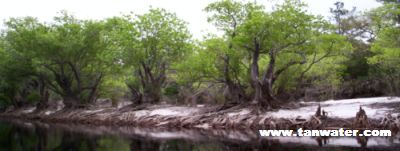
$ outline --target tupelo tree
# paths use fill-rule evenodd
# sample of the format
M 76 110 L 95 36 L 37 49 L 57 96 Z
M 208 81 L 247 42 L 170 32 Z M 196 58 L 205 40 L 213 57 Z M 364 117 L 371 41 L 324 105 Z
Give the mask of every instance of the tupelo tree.
M 155 103 L 161 101 L 162 89 L 167 79 L 167 75 L 170 70 L 170 66 L 184 57 L 191 48 L 190 43 L 190 35 L 186 26 L 186 23 L 178 18 L 175 14 L 170 13 L 163 9 L 150 9 L 148 13 L 134 17 L 128 16 L 124 18 L 115 18 L 111 20 L 114 24 L 118 26 L 115 30 L 116 33 L 112 35 L 116 40 L 117 46 L 124 54 L 122 63 L 134 70 L 134 75 L 129 78 L 127 84 L 131 92 L 135 98 L 136 103 L 144 102 L 151 103 Z
M 32 58 L 32 64 L 37 67 L 39 74 L 44 77 L 45 82 L 48 88 L 63 98 L 64 103 L 67 108 L 73 108 L 85 103 L 89 103 L 95 101 L 98 95 L 98 88 L 107 72 L 109 67 L 113 65 L 114 60 L 110 58 L 110 53 L 106 53 L 107 47 L 104 31 L 104 23 L 97 21 L 87 21 L 79 20 L 63 12 L 61 16 L 54 18 L 54 23 L 50 24 L 39 23 L 33 18 L 12 19 L 7 22 L 8 29 L 6 33 L 6 39 L 15 50 Z
M 227 45 L 225 49 L 226 50 L 222 50 L 218 57 L 223 63 L 223 67 L 219 70 L 223 71 L 223 81 L 226 86 L 224 94 L 225 95 L 225 99 L 234 103 L 244 102 L 246 97 L 239 76 L 241 72 L 240 63 L 243 58 L 238 56 L 241 52 L 234 45 L 234 41 L 237 37 L 238 33 L 238 27 L 245 21 L 249 14 L 252 9 L 260 9 L 262 8 L 251 3 L 243 4 L 243 3 L 231 0 L 222 0 L 209 4 L 204 10 L 210 14 L 208 21 L 212 23 L 225 33 L 226 42 L 219 44 L 222 45 Z
M 215 13 L 210 19 L 216 25 L 225 31 L 226 45 L 227 52 L 221 52 L 222 57 L 216 58 L 224 62 L 224 73 L 229 73 L 224 76 L 224 81 L 232 95 L 236 95 L 236 99 L 245 92 L 241 91 L 234 91 L 235 89 L 244 89 L 243 80 L 232 81 L 229 75 L 243 75 L 241 74 L 233 74 L 235 70 L 239 72 L 246 72 L 237 66 L 244 65 L 248 67 L 249 84 L 253 90 L 245 96 L 252 96 L 252 103 L 261 105 L 267 107 L 271 105 L 271 102 L 277 100 L 276 96 L 276 81 L 287 71 L 292 68 L 298 68 L 299 74 L 295 75 L 301 84 L 307 73 L 315 64 L 320 63 L 327 58 L 341 55 L 347 46 L 345 38 L 334 33 L 329 24 L 321 19 L 308 14 L 303 9 L 303 4 L 296 1 L 287 1 L 272 12 L 267 12 L 261 7 L 251 3 L 244 4 L 227 0 L 211 3 L 205 10 Z M 245 54 L 241 57 L 230 57 L 247 52 L 247 59 Z M 233 68 L 232 63 L 240 64 Z M 228 60 L 234 58 L 237 60 Z M 231 86 L 232 82 L 235 87 Z

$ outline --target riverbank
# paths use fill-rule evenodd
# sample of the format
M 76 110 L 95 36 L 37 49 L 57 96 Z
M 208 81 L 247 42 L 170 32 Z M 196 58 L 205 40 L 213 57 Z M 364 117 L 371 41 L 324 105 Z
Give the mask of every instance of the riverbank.
M 8 137 L 8 139 L 2 139 L 13 142 L 32 141 L 31 146 L 25 145 L 22 150 L 34 150 L 38 148 L 46 148 L 49 150 L 62 150 L 59 148 L 68 148 L 64 150 L 86 150 L 78 147 L 71 149 L 71 147 L 86 146 L 95 150 L 144 150 L 148 151 L 171 150 L 248 150 L 264 150 L 267 148 L 273 150 L 295 150 L 299 148 L 303 148 L 303 150 L 312 150 L 318 147 L 320 151 L 327 150 L 353 150 L 356 148 L 366 148 L 378 151 L 387 151 L 391 150 L 395 151 L 400 146 L 399 135 L 391 137 L 371 137 L 367 138 L 361 137 L 261 137 L 256 130 L 234 130 L 212 129 L 207 130 L 189 129 L 172 129 L 148 127 L 120 126 L 96 126 L 84 124 L 51 123 L 45 123 L 37 121 L 30 121 L 14 119 L 12 120 L 5 120 L 0 117 L 0 125 L 3 129 L 3 136 L 22 136 L 20 137 Z M 4 143 L 7 145 L 1 146 L 7 150 L 12 150 L 17 146 L 21 147 L 19 143 Z M 186 149 L 181 148 L 186 146 Z
M 224 106 L 209 106 L 205 105 L 189 106 L 161 105 L 142 105 L 133 107 L 129 105 L 115 107 L 109 106 L 92 106 L 87 108 L 73 109 L 52 108 L 52 109 L 37 110 L 33 107 L 22 108 L 8 111 L 0 114 L 4 118 L 14 118 L 53 123 L 74 123 L 94 125 L 102 125 L 125 126 L 148 127 L 182 128 L 193 129 L 296 129 L 301 127 L 311 129 L 324 129 L 343 128 L 364 129 L 368 128 L 381 129 L 392 129 L 397 131 L 400 126 L 399 118 L 400 108 L 400 98 L 379 97 L 381 98 L 352 99 L 348 100 L 333 100 L 321 102 L 303 102 L 282 106 L 282 109 L 270 111 L 261 111 L 255 107 L 249 107 L 244 105 L 240 105 L 228 107 Z M 360 106 L 365 113 L 365 119 L 357 119 L 355 114 L 360 113 Z
M 8 124 L 14 126 L 15 133 L 30 133 L 30 135 L 37 135 L 39 138 L 44 137 L 52 137 L 53 139 L 65 135 L 75 138 L 77 142 L 89 139 L 97 140 L 109 137 L 114 138 L 111 140 L 120 139 L 126 139 L 128 144 L 139 141 L 144 144 L 151 142 L 159 142 L 163 143 L 171 141 L 186 142 L 191 142 L 195 144 L 213 143 L 217 142 L 224 147 L 242 146 L 231 150 L 261 150 L 267 148 L 273 148 L 280 144 L 288 150 L 298 147 L 309 147 L 309 150 L 317 146 L 322 147 L 327 150 L 330 148 L 338 148 L 344 150 L 342 147 L 354 148 L 361 147 L 374 148 L 374 150 L 395 150 L 400 146 L 400 142 L 396 141 L 400 136 L 398 135 L 390 137 L 370 137 L 367 139 L 360 137 L 261 137 L 256 130 L 237 130 L 215 129 L 208 129 L 208 130 L 171 128 L 151 127 L 116 126 L 96 126 L 84 124 L 51 123 L 45 123 L 37 121 L 32 121 L 13 119 L 0 119 L 0 125 Z M 139 147 L 135 146 L 132 148 L 136 149 Z M 216 149 L 207 149 L 211 151 Z

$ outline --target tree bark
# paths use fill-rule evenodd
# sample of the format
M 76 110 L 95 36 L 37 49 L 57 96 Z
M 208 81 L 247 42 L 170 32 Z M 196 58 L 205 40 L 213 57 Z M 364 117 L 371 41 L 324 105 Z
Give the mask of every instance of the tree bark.
M 271 102 L 276 100 L 273 94 L 272 87 L 273 89 L 273 82 L 275 81 L 275 77 L 274 73 L 276 58 L 274 50 L 270 50 L 269 55 L 270 58 L 269 63 L 262 77 L 260 77 L 259 72 L 259 68 L 258 63 L 260 54 L 262 49 L 259 42 L 254 37 L 253 42 L 254 47 L 252 53 L 252 60 L 250 72 L 251 80 L 251 84 L 254 89 L 254 94 L 252 102 L 252 104 L 259 104 L 264 107 L 269 107 Z
M 152 103 L 156 103 L 160 101 L 161 99 L 161 86 L 160 86 L 157 84 L 151 84 L 147 85 L 144 89 L 143 100 L 145 102 Z
M 226 85 L 226 90 L 224 93 L 225 100 L 226 102 L 224 103 L 240 103 L 241 101 L 244 97 L 244 93 L 242 90 L 240 85 L 232 80 L 230 73 L 230 63 L 229 65 L 230 60 L 229 56 L 225 56 L 224 59 L 224 81 Z
M 130 90 L 132 95 L 132 99 L 131 101 L 135 104 L 141 104 L 143 102 L 142 97 L 142 95 L 138 90 L 134 89 L 131 88 Z
M 40 101 L 37 106 L 37 109 L 44 109 L 48 107 L 49 96 L 49 92 L 47 87 L 46 84 L 45 80 L 41 78 L 40 80 L 39 78 L 39 87 Z
M 270 103 L 271 102 L 276 100 L 274 96 L 273 95 L 273 89 L 274 75 L 274 71 L 276 63 L 276 58 L 274 50 L 270 50 L 269 55 L 270 59 L 267 70 L 266 71 L 263 76 L 262 84 L 263 92 L 264 99 L 265 99 L 262 103 L 262 105 L 269 105 Z
M 142 102 L 152 103 L 156 103 L 161 101 L 162 95 L 161 93 L 162 87 L 166 79 L 165 73 L 166 71 L 166 67 L 165 63 L 162 63 L 159 68 L 159 72 L 157 73 L 153 73 L 152 69 L 144 63 L 142 63 L 142 67 L 138 70 L 139 76 L 141 80 L 141 85 L 143 89 L 143 94 L 139 95 L 135 94 L 137 96 L 142 96 L 142 98 L 137 101 Z
M 70 95 L 65 95 L 67 96 L 63 96 L 63 102 L 65 106 L 65 108 L 77 108 L 79 104 L 79 100 L 76 96 Z
M 103 76 L 103 75 L 101 72 L 97 77 L 94 83 L 89 89 L 89 97 L 87 99 L 88 102 L 91 103 L 95 102 L 98 96 L 98 87 L 100 84 L 102 80 Z M 82 89 L 80 93 L 84 90 Z
M 257 104 L 262 101 L 263 101 L 262 88 L 261 81 L 260 83 L 259 76 L 259 68 L 258 64 L 260 52 L 260 46 L 257 41 L 255 37 L 254 39 L 254 42 L 255 50 L 253 51 L 251 69 L 251 75 L 252 85 L 255 91 L 253 101 L 252 99 L 252 104 Z

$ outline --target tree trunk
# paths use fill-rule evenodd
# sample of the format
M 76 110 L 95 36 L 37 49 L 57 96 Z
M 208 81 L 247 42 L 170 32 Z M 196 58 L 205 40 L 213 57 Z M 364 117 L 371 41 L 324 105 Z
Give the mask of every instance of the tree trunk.
M 72 95 L 65 95 L 67 96 L 63 96 L 63 102 L 65 106 L 65 108 L 77 108 L 79 104 L 79 99 L 76 97 Z
M 271 104 L 269 103 L 276 100 L 274 96 L 273 95 L 273 88 L 274 76 L 275 60 L 275 55 L 273 50 L 271 50 L 269 54 L 270 58 L 270 59 L 267 70 L 264 74 L 262 84 L 263 98 L 266 100 L 261 103 L 261 104 L 265 106 Z
M 44 109 L 48 107 L 49 96 L 49 92 L 46 86 L 46 84 L 44 80 L 39 80 L 39 87 L 40 101 L 37 106 L 37 109 L 42 110 L 40 109 Z
M 228 103 L 235 103 L 233 104 L 239 103 L 246 98 L 245 94 L 243 90 L 240 85 L 232 82 L 228 82 L 230 83 L 226 83 L 226 87 L 224 92 L 223 94 L 225 98 L 225 104 Z
M 147 87 L 145 87 L 143 95 L 143 98 L 144 102 L 152 103 L 156 103 L 160 102 L 161 98 L 161 86 L 160 86 L 157 84 L 148 84 Z
M 90 91 L 89 94 L 88 98 L 84 99 L 88 102 L 86 103 L 93 103 L 97 100 L 98 94 L 98 87 L 100 84 L 103 77 L 104 76 L 100 73 L 95 81 L 95 82 L 92 87 L 88 90 Z M 79 93 L 82 93 L 82 91 L 81 89 Z
M 276 100 L 274 96 L 273 95 L 273 84 L 275 80 L 274 74 L 275 64 L 275 57 L 276 57 L 273 50 L 270 50 L 269 54 L 270 60 L 262 79 L 260 77 L 259 72 L 259 68 L 258 64 L 261 48 L 261 47 L 258 41 L 254 37 L 253 43 L 254 41 L 254 48 L 252 56 L 252 62 L 250 67 L 251 83 L 251 84 L 254 89 L 254 94 L 252 102 L 252 104 L 259 104 L 264 107 L 269 107 L 271 102 Z
M 230 74 L 230 58 L 226 53 L 223 57 L 224 65 L 223 74 L 224 72 L 224 82 L 226 86 L 225 92 L 224 93 L 225 103 L 239 103 L 245 98 L 245 94 L 241 87 L 240 83 L 235 82 L 232 78 Z M 237 24 L 235 21 L 233 24 L 233 31 L 230 36 L 231 36 L 231 39 L 234 39 L 236 36 L 236 28 Z M 231 40 L 228 44 L 228 49 L 232 50 L 231 49 L 233 48 L 233 44 Z
M 230 69 L 229 64 L 230 60 L 229 56 L 225 56 L 224 61 L 224 80 L 227 87 L 226 90 L 226 92 L 224 92 L 225 101 L 227 101 L 224 103 L 239 103 L 242 97 L 240 96 L 243 95 L 240 89 L 241 89 L 240 86 L 233 81 L 229 73 L 230 73 Z
M 260 83 L 259 76 L 259 68 L 258 64 L 260 52 L 260 47 L 256 39 L 254 39 L 254 42 L 255 50 L 253 51 L 251 69 L 251 73 L 252 87 L 253 87 L 255 91 L 253 101 L 252 99 L 252 104 L 257 104 L 262 101 L 263 101 L 262 88 L 261 81 Z
M 130 90 L 132 97 L 131 95 L 131 100 L 133 104 L 142 104 L 143 102 L 143 98 L 141 97 L 143 97 L 141 93 L 139 92 L 141 91 L 139 91 L 132 86 L 127 85 L 129 86 L 128 87 Z
M 167 64 L 163 63 L 159 66 L 158 72 L 154 73 L 155 71 L 152 70 L 149 66 L 144 63 L 142 63 L 142 67 L 138 69 L 139 76 L 141 80 L 143 91 L 143 96 L 142 98 L 144 102 L 153 103 L 157 103 L 161 101 L 162 94 L 161 93 L 162 87 L 164 83 L 166 78 L 165 74 L 166 70 L 166 65 Z

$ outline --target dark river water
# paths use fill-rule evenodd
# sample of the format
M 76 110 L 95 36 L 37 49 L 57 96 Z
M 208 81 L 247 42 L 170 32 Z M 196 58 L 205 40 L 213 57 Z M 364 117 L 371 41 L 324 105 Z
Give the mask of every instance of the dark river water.
M 93 126 L 66 124 L 47 124 L 36 122 L 31 122 L 16 120 L 8 120 L 0 119 L 0 150 L 3 151 L 104 151 L 189 151 L 233 151 L 250 150 L 255 151 L 259 150 L 276 151 L 282 150 L 289 151 L 293 150 L 298 151 L 314 150 L 317 151 L 351 151 L 362 150 L 391 151 L 400 150 L 400 143 L 398 137 L 386 138 L 381 137 L 359 138 L 330 138 L 326 139 L 307 137 L 299 137 L 295 138 L 291 137 L 277 138 L 261 138 L 257 132 L 253 130 L 244 131 L 200 130 L 190 130 L 143 128 L 125 127 Z

